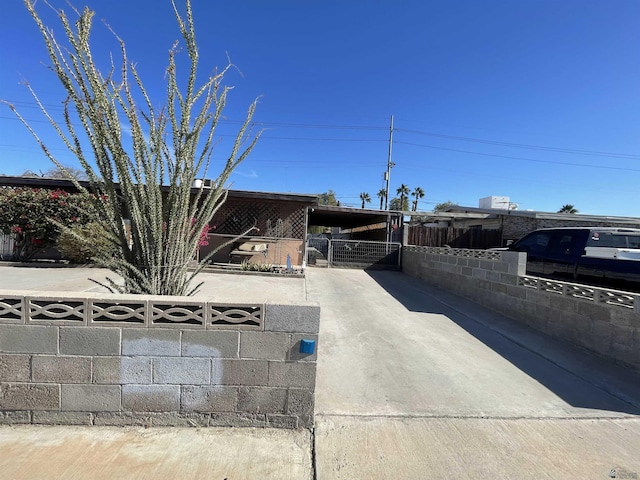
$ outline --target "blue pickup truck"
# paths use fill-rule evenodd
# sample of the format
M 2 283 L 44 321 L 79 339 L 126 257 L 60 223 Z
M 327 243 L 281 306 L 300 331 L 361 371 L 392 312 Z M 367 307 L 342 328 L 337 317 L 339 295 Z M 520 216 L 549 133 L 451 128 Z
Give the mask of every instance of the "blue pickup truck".
M 640 292 L 640 229 L 584 227 L 569 227 L 543 229 L 532 232 L 510 245 L 507 250 L 527 252 L 527 274 L 611 288 Z

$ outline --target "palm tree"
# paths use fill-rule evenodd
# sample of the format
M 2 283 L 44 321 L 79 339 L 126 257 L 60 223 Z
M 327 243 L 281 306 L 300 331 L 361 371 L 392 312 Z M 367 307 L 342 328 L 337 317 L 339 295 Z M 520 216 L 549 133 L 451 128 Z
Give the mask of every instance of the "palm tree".
M 371 201 L 371 199 L 368 193 L 364 192 L 363 192 L 359 195 L 361 202 L 362 200 L 362 207 L 364 210 L 365 206 L 365 202 L 368 203 L 372 202 Z
M 405 199 L 408 199 L 409 193 L 410 195 L 410 190 L 408 186 L 404 184 L 400 184 L 402 185 L 397 189 L 397 194 L 400 195 L 400 203 L 402 206 L 404 211 L 405 202 Z
M 420 198 L 424 198 L 425 194 L 424 190 L 420 187 L 416 187 L 413 193 L 412 194 L 415 198 L 414 203 L 413 201 L 412 211 L 416 211 L 418 206 L 418 202 Z
M 578 211 L 573 205 L 569 204 L 564 204 L 558 212 L 559 213 L 566 213 L 573 214 L 578 213 Z
M 377 194 L 377 195 L 380 199 L 380 210 L 384 209 L 383 208 L 383 203 L 386 198 L 386 189 L 382 188 L 382 190 L 381 188 Z

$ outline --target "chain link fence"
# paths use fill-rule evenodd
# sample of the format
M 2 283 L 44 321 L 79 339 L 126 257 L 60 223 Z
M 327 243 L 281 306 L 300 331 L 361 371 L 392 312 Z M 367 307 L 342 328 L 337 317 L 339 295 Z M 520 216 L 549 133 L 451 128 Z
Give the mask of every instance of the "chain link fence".
M 389 242 L 364 241 L 348 240 L 330 240 L 328 248 L 328 261 L 330 266 L 342 267 L 365 268 L 400 268 L 401 243 Z

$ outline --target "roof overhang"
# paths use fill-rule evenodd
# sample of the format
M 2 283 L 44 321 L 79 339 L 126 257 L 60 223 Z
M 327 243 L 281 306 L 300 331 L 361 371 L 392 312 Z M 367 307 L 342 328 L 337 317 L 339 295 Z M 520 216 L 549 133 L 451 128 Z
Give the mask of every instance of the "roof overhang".
M 0 176 L 0 186 L 41 188 L 48 189 L 61 189 L 71 191 L 77 191 L 76 187 L 71 180 L 36 177 L 8 176 Z M 317 202 L 317 195 L 310 194 L 277 193 L 234 190 L 229 190 L 228 195 L 228 199 L 252 199 L 264 201 L 279 201 L 301 203 L 307 205 L 315 205 Z M 87 181 L 79 181 L 80 185 L 85 188 L 90 189 L 90 183 Z M 192 193 L 196 193 L 200 188 L 192 188 Z M 162 186 L 163 190 L 168 190 L 170 186 Z
M 309 211 L 309 226 L 340 227 L 344 229 L 349 229 L 383 223 L 387 223 L 391 218 L 402 218 L 402 212 L 361 209 L 344 207 L 326 206 L 313 206 Z

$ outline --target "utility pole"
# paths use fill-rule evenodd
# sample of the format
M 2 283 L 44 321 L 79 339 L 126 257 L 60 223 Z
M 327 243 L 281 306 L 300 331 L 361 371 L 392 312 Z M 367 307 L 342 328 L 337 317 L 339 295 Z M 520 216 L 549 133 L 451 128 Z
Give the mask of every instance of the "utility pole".
M 394 118 L 391 114 L 390 125 L 390 130 L 388 152 L 388 159 L 387 170 L 385 174 L 386 185 L 385 204 L 385 210 L 388 210 L 389 196 L 389 190 L 390 176 L 391 168 L 395 165 L 392 161 L 392 150 L 393 130 Z

